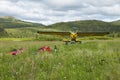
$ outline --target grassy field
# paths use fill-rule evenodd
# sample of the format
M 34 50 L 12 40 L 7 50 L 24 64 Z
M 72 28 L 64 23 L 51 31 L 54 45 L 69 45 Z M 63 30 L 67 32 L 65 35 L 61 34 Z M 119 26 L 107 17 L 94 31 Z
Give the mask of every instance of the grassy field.
M 83 43 L 81 44 L 72 44 L 66 45 L 62 42 L 58 41 L 0 41 L 0 80 L 120 80 L 120 42 L 117 38 L 117 40 L 94 40 L 90 41 L 90 40 L 83 41 Z M 13 49 L 18 49 L 21 48 L 25 48 L 25 52 L 22 53 L 15 56 L 9 54 L 9 52 Z M 39 53 L 36 51 L 43 46 L 51 46 L 49 47 L 53 50 L 50 53 L 46 51 Z M 55 53 L 54 48 L 55 44 L 56 45 L 58 49 L 57 50 Z

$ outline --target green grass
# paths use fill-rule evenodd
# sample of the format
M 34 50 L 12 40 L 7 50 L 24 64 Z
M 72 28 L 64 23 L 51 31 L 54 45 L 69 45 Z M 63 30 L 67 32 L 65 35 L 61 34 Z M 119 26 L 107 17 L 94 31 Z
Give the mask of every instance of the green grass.
M 35 38 L 0 38 L 0 41 L 30 41 L 35 40 Z
M 62 42 L 56 41 L 0 41 L 0 80 L 119 80 L 120 78 L 120 44 L 119 46 L 120 42 L 119 40 L 95 40 L 91 41 L 87 40 L 80 44 L 72 44 L 66 45 Z M 15 56 L 8 54 L 12 49 L 17 48 L 15 49 L 21 48 L 21 47 L 26 49 L 27 50 L 23 53 Z M 38 48 L 45 45 L 48 46 L 50 46 L 52 50 L 50 53 L 46 52 L 41 53 L 37 53 Z M 58 52 L 54 52 L 54 45 L 55 45 L 60 49 L 56 51 Z

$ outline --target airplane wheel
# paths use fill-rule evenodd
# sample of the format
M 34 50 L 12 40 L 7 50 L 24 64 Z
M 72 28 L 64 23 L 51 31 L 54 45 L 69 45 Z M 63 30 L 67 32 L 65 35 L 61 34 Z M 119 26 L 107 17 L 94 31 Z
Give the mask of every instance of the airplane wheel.
M 65 45 L 68 45 L 68 42 L 65 42 Z
M 82 41 L 78 42 L 81 44 L 82 44 Z
M 75 41 L 71 41 L 71 44 L 75 44 L 76 42 Z

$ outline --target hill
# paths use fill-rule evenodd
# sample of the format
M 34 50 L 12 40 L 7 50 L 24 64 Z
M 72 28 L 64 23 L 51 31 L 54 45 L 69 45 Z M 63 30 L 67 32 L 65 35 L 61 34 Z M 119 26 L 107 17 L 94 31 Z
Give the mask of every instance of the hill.
M 11 16 L 4 16 L 0 17 L 0 37 L 10 37 L 19 38 L 28 37 L 32 37 L 36 35 L 35 32 L 37 32 L 38 29 L 41 28 L 45 27 L 43 24 L 37 23 L 28 22 L 17 19 Z
M 112 24 L 120 26 L 120 20 L 115 21 L 111 22 Z
M 43 24 L 35 23 L 28 22 L 22 21 L 13 17 L 9 16 L 3 16 L 1 17 L 0 18 L 0 26 L 2 26 L 4 28 L 17 28 L 30 27 L 43 27 L 44 25 Z
M 15 18 L 10 16 L 2 16 L 4 17 L 0 17 L 0 37 L 3 36 L 1 37 L 6 37 L 6 35 L 8 35 L 7 37 L 13 37 L 18 38 L 31 37 L 38 36 L 36 37 L 41 36 L 36 33 L 39 30 L 47 30 L 54 31 L 52 30 L 57 31 L 74 31 L 89 32 L 94 32 L 99 31 L 97 32 L 101 31 L 100 32 L 102 31 L 116 33 L 118 33 L 114 35 L 116 36 L 120 36 L 120 20 L 111 22 L 107 22 L 96 20 L 82 20 L 78 21 L 64 22 L 57 23 L 46 26 L 42 24 L 38 23 L 26 22 Z
M 96 31 L 100 31 L 115 32 L 120 32 L 120 20 L 111 22 L 106 22 L 98 20 L 82 20 L 78 21 L 64 22 L 57 23 L 50 25 L 47 26 L 47 27 L 44 25 L 39 23 L 35 23 L 22 21 L 13 17 L 9 16 L 2 16 L 4 17 L 0 17 L 0 26 L 4 28 L 21 28 L 32 27 L 37 28 L 35 27 L 47 29 L 50 28 L 48 29 L 53 29 L 65 31 L 82 31 L 80 32 L 87 31 L 93 31 L 91 32 Z
M 80 32 L 85 31 L 93 31 L 91 32 L 96 31 L 100 31 L 115 32 L 120 32 L 120 26 L 115 24 L 114 22 L 114 24 L 111 22 L 107 22 L 96 20 L 84 20 L 80 21 L 76 21 L 68 22 L 63 22 L 50 25 L 47 27 L 61 30 L 68 31 L 82 31 Z

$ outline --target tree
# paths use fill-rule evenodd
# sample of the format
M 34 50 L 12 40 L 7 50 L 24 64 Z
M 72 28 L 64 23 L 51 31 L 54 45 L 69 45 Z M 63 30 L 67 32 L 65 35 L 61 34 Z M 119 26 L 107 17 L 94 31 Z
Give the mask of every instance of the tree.
M 0 26 L 0 37 L 4 37 L 8 36 L 7 31 L 6 33 L 5 29 Z

